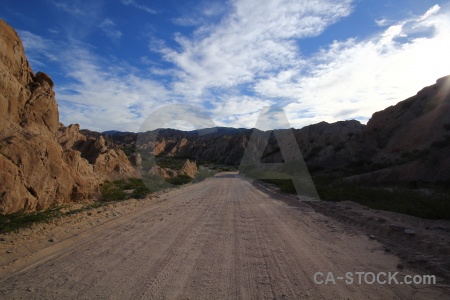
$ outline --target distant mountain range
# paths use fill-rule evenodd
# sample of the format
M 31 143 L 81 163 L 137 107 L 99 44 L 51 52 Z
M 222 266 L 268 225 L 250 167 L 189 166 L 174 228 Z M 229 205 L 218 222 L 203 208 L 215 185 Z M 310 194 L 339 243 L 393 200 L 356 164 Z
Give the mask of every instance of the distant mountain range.
M 109 131 L 105 131 L 101 132 L 101 134 L 106 135 L 124 134 L 129 134 L 134 132 L 123 131 L 113 130 L 107 130 Z
M 213 128 L 203 128 L 199 130 L 200 132 L 205 131 L 212 131 L 220 133 L 227 133 L 232 134 L 236 133 L 240 131 L 245 131 L 249 129 L 243 128 L 223 127 L 215 127 Z M 107 130 L 109 131 L 104 131 L 100 133 L 103 135 L 121 135 L 121 136 L 129 134 L 138 134 L 135 132 L 126 131 L 112 130 Z M 181 131 L 181 130 L 174 129 L 170 128 L 159 128 L 158 131 L 163 130 L 170 130 Z M 198 133 L 196 129 L 191 131 L 182 131 L 183 132 L 190 133 L 195 134 L 193 133 Z

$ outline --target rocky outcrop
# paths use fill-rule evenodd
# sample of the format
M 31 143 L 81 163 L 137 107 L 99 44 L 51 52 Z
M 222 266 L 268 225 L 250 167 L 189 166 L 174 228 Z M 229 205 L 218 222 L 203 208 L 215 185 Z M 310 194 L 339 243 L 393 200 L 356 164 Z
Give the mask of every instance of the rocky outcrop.
M 133 177 L 139 177 L 139 173 L 136 168 L 133 167 L 124 152 L 112 144 L 107 145 L 103 135 L 95 136 L 91 136 L 87 137 L 80 133 L 79 126 L 78 124 L 73 124 L 68 127 L 61 127 L 58 137 L 59 143 L 66 149 L 73 149 L 79 151 L 82 158 L 86 159 L 93 167 L 94 172 L 98 173 L 109 179 L 119 179 Z
M 119 150 L 105 148 L 104 141 L 87 139 L 79 130 L 78 124 L 65 127 L 59 123 L 58 107 L 53 89 L 54 83 L 48 75 L 42 72 L 34 74 L 26 59 L 22 43 L 16 32 L 5 21 L 0 20 L 0 183 L 0 210 L 2 214 L 20 211 L 33 211 L 47 208 L 53 205 L 97 196 L 99 184 L 107 178 L 114 178 L 123 176 L 138 175 L 123 152 Z M 90 147 L 83 147 L 89 143 Z
M 180 173 L 188 176 L 192 178 L 194 178 L 197 173 L 198 173 L 198 169 L 196 163 L 197 162 L 192 162 L 188 159 L 183 165 L 180 171 Z
M 150 170 L 146 173 L 149 175 L 155 175 L 165 179 L 176 177 L 178 175 L 177 171 L 173 170 L 169 168 L 163 168 L 157 165 L 154 166 L 150 168 Z
M 372 117 L 367 124 L 367 131 L 373 134 L 376 138 L 378 147 L 388 153 L 405 152 L 423 148 L 430 147 L 432 143 L 441 139 L 449 134 L 450 118 L 450 76 L 436 80 L 436 84 L 425 88 L 420 91 L 416 95 L 382 111 L 374 113 Z
M 377 170 L 350 177 L 348 181 L 367 181 L 385 183 L 401 181 L 450 181 L 450 75 L 437 80 L 435 84 L 421 90 L 416 95 L 382 111 L 375 113 L 369 121 L 365 131 L 366 139 L 370 138 L 376 142 L 376 153 L 369 159 L 372 165 L 378 166 Z
M 101 177 L 93 172 L 93 168 L 86 160 L 82 159 L 79 152 L 74 150 L 63 151 L 61 147 L 49 132 L 38 126 L 30 126 L 26 129 L 13 123 L 7 127 L 3 126 L 0 130 L 0 179 L 1 183 L 0 190 L 0 212 L 5 213 L 20 211 L 30 211 L 44 209 L 54 204 L 69 202 L 92 197 L 96 192 L 96 188 L 101 181 Z
M 136 152 L 134 152 L 130 154 L 129 159 L 132 164 L 137 167 L 140 167 L 142 163 L 142 158 L 140 154 Z
M 166 141 L 163 136 L 161 141 L 153 147 L 153 149 L 152 154 L 156 155 L 160 155 L 160 154 L 164 153 L 165 148 L 167 147 L 166 142 Z M 174 152 L 172 151 L 171 151 L 172 153 Z M 172 144 L 174 144 L 173 142 Z
M 196 162 L 192 162 L 188 159 L 187 159 L 182 166 L 181 169 L 175 169 L 164 167 L 162 167 L 157 164 L 153 166 L 147 171 L 141 169 L 141 172 L 145 172 L 149 175 L 155 175 L 163 178 L 166 179 L 175 177 L 179 175 L 186 175 L 192 178 L 196 178 L 195 177 L 198 172 L 198 170 Z

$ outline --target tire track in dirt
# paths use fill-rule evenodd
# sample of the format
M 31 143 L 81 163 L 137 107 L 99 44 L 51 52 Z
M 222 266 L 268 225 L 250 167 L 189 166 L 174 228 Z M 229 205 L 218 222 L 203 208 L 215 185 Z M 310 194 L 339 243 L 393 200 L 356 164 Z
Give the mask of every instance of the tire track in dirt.
M 134 282 L 136 294 L 132 298 L 138 298 L 139 293 L 143 293 L 146 287 L 151 285 L 155 291 L 160 286 L 161 276 L 165 276 L 163 271 L 169 267 L 173 259 L 177 257 L 180 249 L 186 240 L 191 227 L 198 223 L 204 213 L 204 209 L 197 209 L 204 205 L 205 197 L 200 197 L 200 194 L 193 192 L 192 197 L 200 200 L 195 203 L 196 209 L 191 209 L 192 202 L 184 199 L 177 206 L 185 209 L 177 209 L 176 218 L 182 220 L 188 226 L 184 227 L 180 226 L 166 226 L 174 221 L 172 218 L 165 220 L 166 224 L 160 221 L 156 227 L 147 227 L 139 229 L 139 234 L 134 238 L 140 242 L 140 246 L 136 248 L 136 255 L 132 257 L 128 257 L 124 260 L 123 265 L 119 266 L 113 270 L 114 272 L 102 280 L 99 284 L 105 287 L 105 290 L 113 294 L 120 294 L 123 286 L 128 286 L 130 281 L 140 280 Z M 111 284 L 110 278 L 122 278 L 123 280 L 114 284 L 114 288 L 110 290 Z M 165 257 L 153 264 L 152 256 L 160 257 L 165 255 Z M 145 248 L 151 246 L 154 250 L 150 252 L 145 251 Z M 163 215 L 157 215 L 157 219 L 160 220 Z M 147 244 L 150 241 L 156 241 L 151 245 Z M 181 199 L 176 198 L 175 203 Z M 165 217 L 171 217 L 171 214 Z
M 348 285 L 339 282 L 335 285 L 318 285 L 313 282 L 314 272 L 333 272 L 338 276 L 350 271 L 383 272 L 395 271 L 398 260 L 395 256 L 384 253 L 379 243 L 355 232 L 348 234 L 337 224 L 320 222 L 328 218 L 313 211 L 306 205 L 290 206 L 278 200 L 278 196 L 257 188 L 249 181 L 233 173 L 224 173 L 210 180 L 161 195 L 161 201 L 150 203 L 139 212 L 113 220 L 75 238 L 57 244 L 35 255 L 35 260 L 25 267 L 0 279 L 0 290 L 4 299 L 23 299 L 34 298 L 57 299 L 75 298 L 80 299 L 305 299 L 385 298 L 408 299 L 436 299 L 445 295 L 444 291 L 430 287 L 426 289 L 418 289 L 412 286 Z
M 157 268 L 145 271 L 149 274 L 157 274 L 153 280 L 150 280 L 139 289 L 136 294 L 132 294 L 132 298 L 139 299 L 152 299 L 156 295 L 163 293 L 169 295 L 166 297 L 171 298 L 170 294 L 180 290 L 184 283 L 188 278 L 192 267 L 192 262 L 198 259 L 201 254 L 202 245 L 207 242 L 207 237 L 202 232 L 206 224 L 213 216 L 216 206 L 220 203 L 214 203 L 214 205 L 204 205 L 195 216 L 195 220 L 180 233 L 175 235 L 179 237 L 175 244 L 168 248 L 173 249 L 167 257 L 159 263 Z M 211 193 L 202 196 L 201 201 L 211 197 Z M 191 205 L 202 206 L 203 201 L 191 203 Z M 166 287 L 172 282 L 172 286 Z

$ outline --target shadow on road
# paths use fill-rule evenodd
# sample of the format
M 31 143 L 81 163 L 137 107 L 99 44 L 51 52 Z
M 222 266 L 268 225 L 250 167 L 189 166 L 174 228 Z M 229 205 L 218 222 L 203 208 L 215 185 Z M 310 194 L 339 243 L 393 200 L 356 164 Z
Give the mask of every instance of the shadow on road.
M 253 186 L 262 192 L 270 196 L 272 199 L 280 201 L 292 207 L 302 208 L 307 210 L 309 211 L 313 211 L 313 210 L 308 204 L 304 202 L 299 200 L 296 196 L 292 196 L 271 190 L 262 182 L 261 182 L 244 177 L 241 177 L 247 179 Z M 304 196 L 306 201 L 309 200 L 308 197 Z
M 219 174 L 214 176 L 216 178 L 238 178 L 238 173 L 223 173 Z

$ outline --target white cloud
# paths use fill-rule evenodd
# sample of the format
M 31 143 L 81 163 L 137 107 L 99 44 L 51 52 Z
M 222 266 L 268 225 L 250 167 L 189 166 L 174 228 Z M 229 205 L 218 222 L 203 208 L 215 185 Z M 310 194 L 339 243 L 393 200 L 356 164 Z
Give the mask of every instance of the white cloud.
M 204 20 L 194 15 L 190 15 L 188 16 L 184 16 L 176 18 L 172 20 L 176 25 L 185 26 L 196 26 L 201 24 L 205 21 Z
M 165 52 L 167 48 L 165 41 L 162 39 L 161 39 L 153 36 L 149 38 L 149 45 L 148 43 L 149 49 L 150 51 L 158 53 L 165 53 Z
M 115 64 L 93 53 L 90 48 L 83 44 L 73 42 L 69 43 L 62 41 L 54 42 L 22 30 L 20 34 L 27 52 L 27 57 L 36 58 L 37 66 L 41 66 L 38 61 L 46 61 L 51 58 L 58 62 L 62 72 L 65 76 L 63 83 L 54 79 L 56 96 L 59 105 L 60 119 L 64 124 L 78 123 L 84 128 L 101 131 L 113 128 L 124 130 L 138 130 L 145 117 L 157 108 L 175 101 L 169 100 L 176 97 L 160 82 L 155 81 L 131 66 Z
M 120 37 L 121 33 L 116 27 L 115 23 L 110 19 L 103 17 L 105 1 L 93 1 L 75 0 L 71 1 L 57 0 L 47 0 L 51 3 L 59 10 L 62 12 L 64 17 L 62 22 L 58 23 L 58 28 L 61 32 L 61 37 L 64 36 L 69 39 L 82 40 L 87 40 L 93 31 L 102 30 L 110 38 L 116 42 Z
M 253 127 L 255 124 L 260 111 L 261 111 L 262 107 L 274 104 L 274 101 L 262 100 L 257 97 L 237 95 L 231 96 L 227 95 L 214 103 L 214 108 L 210 110 L 211 115 L 218 125 L 219 126 L 229 126 L 230 122 L 235 127 Z
M 329 24 L 350 13 L 350 1 L 346 0 L 341 4 L 335 4 L 331 1 L 299 1 L 275 0 L 260 2 L 254 0 L 232 1 L 233 9 L 215 26 L 201 26 L 192 37 L 176 36 L 182 50 L 178 51 L 169 48 L 161 41 L 153 39 L 150 45 L 151 49 L 160 53 L 175 65 L 174 69 L 164 69 L 153 67 L 150 74 L 145 75 L 135 70 L 119 67 L 96 56 L 86 47 L 70 45 L 61 43 L 51 49 L 46 49 L 50 53 L 55 53 L 64 64 L 65 72 L 74 82 L 56 87 L 57 98 L 60 102 L 62 119 L 65 123 L 80 122 L 83 127 L 95 129 L 103 129 L 117 128 L 125 130 L 138 130 L 136 123 L 146 114 L 165 104 L 186 102 L 208 107 L 221 125 L 253 126 L 250 122 L 255 122 L 260 106 L 271 102 L 252 97 L 242 100 L 239 91 L 241 85 L 248 83 L 250 88 L 256 78 L 275 72 L 280 68 L 287 69 L 298 66 L 301 62 L 295 42 L 296 38 L 319 35 Z M 111 19 L 105 19 L 100 26 L 112 38 L 119 39 L 121 34 Z M 149 78 L 154 74 L 174 75 L 174 82 L 166 86 Z M 221 10 L 205 9 L 204 15 L 216 15 Z M 135 1 L 123 1 L 127 5 L 136 5 Z M 215 89 L 219 89 L 222 96 L 218 97 Z
M 144 64 L 145 65 L 156 65 L 157 63 L 146 56 L 142 56 L 141 58 L 140 56 L 140 62 Z
M 138 9 L 146 12 L 152 14 L 157 14 L 157 11 L 152 9 L 147 6 L 139 4 L 136 1 L 132 0 L 121 0 L 121 3 L 125 5 L 134 7 Z
M 172 20 L 176 25 L 185 26 L 199 26 L 211 22 L 214 18 L 219 16 L 224 15 L 229 8 L 229 3 L 218 1 L 213 1 L 209 0 L 201 3 L 196 7 L 189 7 L 191 10 L 184 13 L 183 15 Z
M 381 34 L 382 38 L 380 39 L 380 43 L 384 45 L 392 43 L 393 40 L 398 37 L 406 37 L 406 35 L 407 34 L 403 33 L 403 27 L 405 24 L 406 23 L 402 23 L 394 25 L 391 26 Z
M 99 26 L 102 30 L 110 39 L 114 41 L 118 41 L 121 37 L 122 36 L 122 32 L 118 29 L 116 23 L 111 20 L 112 19 L 106 18 L 101 22 Z
M 22 30 L 17 30 L 18 33 L 26 50 L 42 52 L 45 52 L 49 47 L 49 41 L 43 38 L 28 31 Z
M 346 41 L 337 41 L 307 61 L 310 71 L 300 68 L 281 72 L 269 78 L 260 80 L 254 87 L 259 96 L 288 99 L 293 102 L 286 107 L 289 118 L 296 128 L 324 120 L 330 122 L 346 119 L 357 118 L 364 122 L 374 113 L 409 97 L 414 95 L 418 90 L 427 85 L 433 84 L 435 80 L 450 73 L 450 61 L 446 58 L 450 50 L 450 19 L 447 13 L 427 18 L 427 23 L 417 23 L 416 19 L 405 20 L 366 40 L 350 39 Z M 430 27 L 433 34 L 429 36 Z
M 22 30 L 17 30 L 20 37 L 24 46 L 26 52 L 27 58 L 31 65 L 39 67 L 45 67 L 49 62 L 58 60 L 58 56 L 53 53 L 50 50 L 54 47 L 54 43 L 50 41 L 32 33 L 28 31 Z
M 155 109 L 162 106 L 161 99 L 168 99 L 170 92 L 158 82 L 135 73 L 131 67 L 121 67 L 102 64 L 100 59 L 82 49 L 73 49 L 66 54 L 68 62 L 66 71 L 73 81 L 60 88 L 56 87 L 56 98 L 61 101 L 62 120 L 67 123 L 82 122 L 82 127 L 97 130 L 103 130 L 109 128 L 114 128 L 124 130 L 137 130 L 145 117 Z M 78 119 L 78 114 L 66 113 L 74 110 L 78 111 L 83 107 L 89 107 L 88 111 L 81 111 L 85 118 Z
M 53 0 L 52 2 L 55 7 L 60 10 L 78 19 L 83 21 L 85 23 L 91 23 L 96 21 L 101 10 L 101 3 L 97 1 L 88 1 L 76 0 L 70 1 Z
M 351 12 L 350 1 L 342 1 L 339 5 L 332 1 L 302 1 L 272 0 L 264 2 L 253 0 L 232 1 L 233 7 L 228 16 L 224 17 L 219 24 L 211 26 L 202 26 L 197 30 L 192 38 L 179 35 L 175 39 L 181 45 L 181 50 L 166 49 L 165 58 L 175 64 L 179 70 L 179 82 L 174 86 L 178 90 L 191 90 L 191 96 L 198 97 L 209 88 L 230 88 L 236 85 L 252 82 L 256 78 L 277 70 L 281 68 L 288 68 L 301 63 L 295 43 L 295 39 L 319 35 L 329 25 Z
M 298 128 L 312 123 L 355 118 L 366 121 L 372 113 L 413 95 L 422 87 L 433 83 L 437 78 L 450 73 L 450 20 L 448 11 L 440 10 L 404 20 L 386 21 L 380 31 L 365 39 L 352 38 L 335 41 L 310 56 L 301 55 L 302 39 L 320 35 L 326 28 L 351 12 L 351 0 L 338 4 L 334 1 L 246 0 L 235 0 L 216 23 L 208 23 L 197 28 L 192 35 L 175 35 L 179 48 L 168 47 L 169 43 L 147 35 L 149 49 L 165 57 L 166 62 L 153 61 L 154 55 L 142 56 L 141 61 L 148 70 L 139 70 L 124 63 L 109 61 L 93 53 L 89 46 L 46 40 L 26 32 L 20 32 L 30 57 L 39 60 L 49 57 L 59 62 L 71 83 L 56 84 L 57 98 L 60 104 L 61 120 L 66 123 L 80 123 L 82 127 L 97 130 L 115 129 L 137 131 L 147 115 L 166 104 L 187 103 L 206 108 L 218 126 L 254 127 L 262 106 L 274 104 L 284 106 L 291 125 Z M 167 61 L 173 64 L 167 68 Z M 177 126 L 187 127 L 179 122 Z
M 201 7 L 201 11 L 203 15 L 210 17 L 219 15 L 223 13 L 227 10 L 226 4 L 220 1 L 208 1 Z
M 83 10 L 82 7 L 84 7 L 77 4 L 79 3 L 69 3 L 61 1 L 54 1 L 54 5 L 59 9 L 66 12 L 67 13 L 78 16 L 83 16 L 89 15 L 89 11 L 87 10 Z
M 440 6 L 436 4 L 432 7 L 423 15 L 418 19 L 418 21 L 422 21 L 425 20 L 431 16 L 437 13 L 441 8 Z
M 381 19 L 379 19 L 375 20 L 376 25 L 380 27 L 382 27 L 390 25 L 393 22 L 387 19 L 383 18 Z

